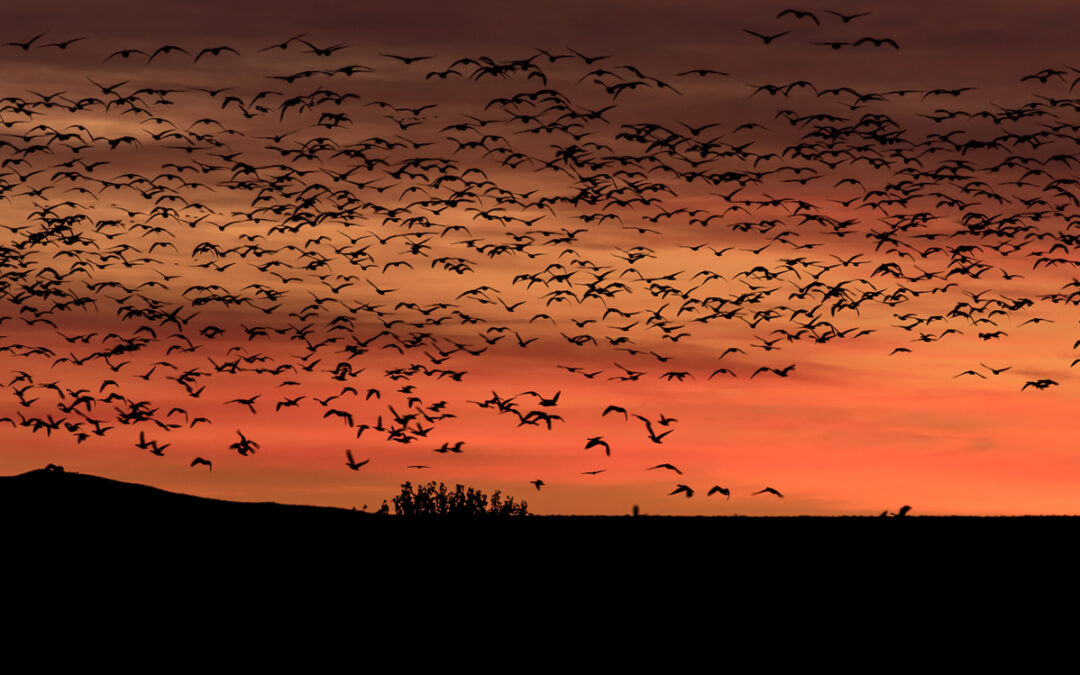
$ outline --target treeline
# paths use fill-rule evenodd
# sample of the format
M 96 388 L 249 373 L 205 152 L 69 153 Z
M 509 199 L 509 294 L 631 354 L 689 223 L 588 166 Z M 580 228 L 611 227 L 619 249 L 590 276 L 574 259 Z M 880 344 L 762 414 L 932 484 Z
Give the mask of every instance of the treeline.
M 500 491 L 496 490 L 490 497 L 478 489 L 467 488 L 459 483 L 452 491 L 445 484 L 432 482 L 414 488 L 410 482 L 406 482 L 401 485 L 401 492 L 389 502 L 384 500 L 379 512 L 385 514 L 390 514 L 392 505 L 393 514 L 401 516 L 504 517 L 529 515 L 527 502 L 511 498 L 504 500 Z

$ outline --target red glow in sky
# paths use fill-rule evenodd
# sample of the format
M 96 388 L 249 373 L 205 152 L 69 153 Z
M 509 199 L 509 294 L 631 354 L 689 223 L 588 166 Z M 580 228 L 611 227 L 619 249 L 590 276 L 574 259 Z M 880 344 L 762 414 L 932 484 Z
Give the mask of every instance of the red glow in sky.
M 193 3 L 163 8 L 116 2 L 76 9 L 47 4 L 0 10 L 0 310 L 0 471 L 13 474 L 54 462 L 75 470 L 213 497 L 375 508 L 404 481 L 461 483 L 526 498 L 532 512 L 718 514 L 867 514 L 912 503 L 918 513 L 1075 513 L 1080 470 L 1074 432 L 1076 340 L 1078 183 L 1075 176 L 1080 70 L 1069 65 L 1077 18 L 1067 5 L 883 7 L 853 3 L 801 17 L 776 4 L 718 8 L 714 3 L 555 3 L 539 8 L 467 3 L 412 3 L 409 10 L 326 3 Z M 714 484 L 731 489 L 732 499 L 705 495 Z M 258 444 L 254 452 L 238 453 L 240 434 Z

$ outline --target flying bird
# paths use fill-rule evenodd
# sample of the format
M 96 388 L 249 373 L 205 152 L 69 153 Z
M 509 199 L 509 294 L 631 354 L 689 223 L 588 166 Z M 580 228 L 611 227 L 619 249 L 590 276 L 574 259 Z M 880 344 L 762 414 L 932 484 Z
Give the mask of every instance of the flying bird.
M 621 413 L 625 416 L 623 417 L 628 420 L 628 413 L 626 409 L 622 407 L 613 405 L 610 405 L 605 408 L 601 416 L 605 416 L 609 413 Z
M 596 437 L 592 437 L 588 439 L 584 449 L 589 449 L 593 447 L 603 447 L 607 456 L 610 456 L 611 452 L 610 445 L 604 440 L 602 436 L 598 436 Z
M 259 50 L 259 53 L 273 49 L 286 50 L 289 44 L 300 39 L 301 38 L 306 36 L 306 33 L 302 33 L 294 36 L 280 43 L 274 44 Z
M 831 10 L 824 10 L 827 12 L 841 19 L 844 24 L 848 23 L 853 20 L 860 17 L 866 16 L 870 14 L 870 12 L 866 12 L 851 14 L 843 14 L 839 12 Z
M 786 31 L 774 34 L 768 35 L 755 32 L 748 29 L 742 29 L 747 33 L 752 35 L 762 40 L 767 45 L 777 39 L 790 33 L 790 31 Z
M 213 56 L 218 56 L 224 52 L 230 52 L 234 54 L 239 55 L 237 51 L 231 47 L 227 46 L 217 46 L 219 47 L 214 47 L 202 49 L 194 58 L 193 62 L 197 62 L 205 55 L 209 54 Z
M 17 42 L 17 41 L 2 43 L 2 46 L 14 46 L 20 48 L 24 51 L 29 51 L 31 45 L 46 34 L 46 31 L 33 37 L 29 40 L 25 42 Z
M 238 430 L 237 433 L 240 437 L 240 440 L 230 445 L 229 448 L 237 451 L 242 456 L 246 456 L 249 454 L 253 454 L 259 448 L 259 444 L 245 437 L 243 433 Z
M 648 468 L 647 470 L 666 469 L 674 472 L 677 474 L 682 475 L 682 471 L 673 465 L 669 463 L 663 463 Z
M 872 44 L 876 47 L 881 47 L 887 45 L 892 47 L 897 50 L 899 50 L 899 46 L 897 42 L 890 38 L 884 38 L 864 37 L 854 41 L 854 46 L 859 46 L 866 43 Z
M 795 9 L 786 9 L 777 14 L 777 18 L 782 18 L 783 16 L 790 15 L 796 18 L 796 19 L 807 18 L 811 19 L 816 25 L 820 25 L 820 22 L 816 16 L 811 11 L 803 11 Z
M 412 63 L 433 58 L 433 56 L 405 56 L 383 53 L 382 56 L 402 61 L 406 65 L 412 64 Z
M 783 498 L 783 496 L 780 492 L 773 488 L 769 487 L 765 487 L 765 488 L 759 491 L 751 493 L 753 495 L 757 495 L 767 493 L 772 494 L 780 498 Z
M 66 50 L 70 45 L 83 40 L 89 36 L 83 36 L 81 37 L 73 38 L 61 41 L 38 45 L 38 48 L 56 47 L 62 50 Z
M 694 490 L 690 486 L 683 484 L 677 484 L 677 487 L 673 491 L 669 493 L 669 497 L 678 494 L 684 494 L 687 498 L 691 498 L 694 494 Z
M 370 458 L 359 462 L 355 461 L 351 450 L 347 449 L 346 452 L 347 459 L 346 466 L 350 469 L 354 471 L 358 470 L 363 466 L 370 462 Z
M 153 52 L 148 58 L 147 63 L 151 62 L 160 54 L 169 54 L 173 52 L 179 52 L 191 56 L 188 51 L 181 47 L 173 45 L 164 45 Z

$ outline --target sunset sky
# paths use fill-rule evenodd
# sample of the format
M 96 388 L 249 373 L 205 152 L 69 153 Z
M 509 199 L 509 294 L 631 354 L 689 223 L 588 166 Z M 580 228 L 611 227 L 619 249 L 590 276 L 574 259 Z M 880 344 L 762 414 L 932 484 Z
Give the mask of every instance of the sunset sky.
M 375 509 L 405 481 L 460 483 L 525 499 L 537 514 L 651 514 L 866 515 L 911 505 L 915 514 L 1071 514 L 1080 511 L 1080 448 L 1076 435 L 1079 275 L 1080 60 L 1074 58 L 1080 16 L 1071 3 L 840 3 L 797 7 L 771 2 L 416 2 L 391 7 L 339 2 L 44 3 L 0 9 L 0 119 L 0 419 L 0 473 L 11 475 L 47 465 L 211 497 Z M 255 453 L 237 453 L 239 434 L 258 443 Z M 705 495 L 714 484 L 731 490 L 731 498 Z

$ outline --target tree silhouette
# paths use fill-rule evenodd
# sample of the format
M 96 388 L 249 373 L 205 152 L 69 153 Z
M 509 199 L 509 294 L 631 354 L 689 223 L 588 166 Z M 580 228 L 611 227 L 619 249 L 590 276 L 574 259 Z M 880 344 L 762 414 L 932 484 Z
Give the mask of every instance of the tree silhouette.
M 519 502 L 511 498 L 504 501 L 498 489 L 490 497 L 479 490 L 458 484 L 452 492 L 445 484 L 432 482 L 414 488 L 409 481 L 401 484 L 401 493 L 392 499 L 393 510 L 396 515 L 409 516 L 493 517 L 528 516 L 527 503 L 523 500 Z M 390 506 L 385 499 L 379 513 L 390 513 Z

